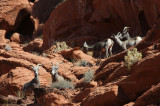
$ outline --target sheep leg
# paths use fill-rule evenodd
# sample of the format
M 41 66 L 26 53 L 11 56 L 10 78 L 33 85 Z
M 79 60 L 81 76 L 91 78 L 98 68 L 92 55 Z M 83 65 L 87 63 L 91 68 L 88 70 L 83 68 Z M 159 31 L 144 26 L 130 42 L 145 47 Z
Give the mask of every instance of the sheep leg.
M 108 48 L 109 50 L 108 46 L 105 46 L 106 57 L 107 59 L 109 55 L 108 52 Z
M 113 42 L 109 49 L 110 55 L 111 57 L 112 55 L 112 48 L 114 43 Z
M 110 56 L 112 56 L 112 50 L 114 43 L 112 40 L 112 44 L 110 50 Z

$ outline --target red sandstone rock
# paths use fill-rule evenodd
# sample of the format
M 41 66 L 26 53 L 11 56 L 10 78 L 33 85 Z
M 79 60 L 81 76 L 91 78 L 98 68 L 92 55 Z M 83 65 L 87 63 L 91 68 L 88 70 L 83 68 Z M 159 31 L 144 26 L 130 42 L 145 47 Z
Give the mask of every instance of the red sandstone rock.
M 0 30 L 0 41 L 1 43 L 5 43 L 6 42 L 5 37 L 6 31 L 4 30 Z
M 152 105 L 150 104 L 154 105 L 158 105 L 159 104 L 160 92 L 160 83 L 158 84 L 154 86 L 153 86 L 143 94 L 139 97 L 137 99 L 135 102 L 135 106 L 144 105 Z
M 88 94 L 90 95 L 86 95 L 86 97 L 84 101 L 82 103 L 83 106 L 90 106 L 105 105 L 120 105 L 121 103 L 121 102 L 117 96 L 118 94 L 118 86 L 114 85 L 116 86 L 104 87 L 98 87 L 94 89 L 92 89 L 90 93 Z
M 160 57 L 160 53 L 156 53 L 151 56 L 149 56 L 145 58 L 141 61 L 137 63 L 137 66 L 136 64 L 132 70 L 133 70 L 130 76 L 124 80 L 119 82 L 119 88 L 123 91 L 124 95 L 125 98 L 126 96 L 126 100 L 127 100 L 131 101 L 137 98 L 137 96 L 141 95 L 153 85 L 158 84 L 160 80 L 159 76 L 158 78 L 160 68 L 159 65 L 160 65 L 159 61 Z
M 109 76 L 115 72 L 117 71 L 115 70 L 119 71 L 116 69 L 121 67 L 121 64 L 119 63 L 110 63 L 106 65 L 103 70 L 96 74 L 95 76 L 95 80 L 98 81 L 100 80 L 105 81 L 109 78 Z
M 38 99 L 38 103 L 42 105 L 48 106 L 61 105 L 71 105 L 73 104 L 69 103 L 69 97 L 68 99 L 69 94 L 68 96 L 69 92 L 68 90 L 68 92 L 64 91 L 60 91 L 60 90 L 53 89 L 53 92 L 43 94 L 43 95 L 37 98 Z
M 25 16 L 31 11 L 31 8 L 29 4 L 28 0 L 1 0 L 0 3 L 0 29 L 5 29 L 7 31 L 18 29 L 18 28 L 20 24 L 20 23 Z
M 143 36 L 147 33 L 148 29 L 152 28 L 152 27 L 156 21 L 160 12 L 160 8 L 159 7 L 160 3 L 158 0 L 142 1 L 144 0 L 132 1 L 128 1 L 114 0 L 110 1 L 102 0 L 96 0 L 92 1 L 80 0 L 75 1 L 73 0 L 67 0 L 60 5 L 56 8 L 54 9 L 45 25 L 44 26 L 43 34 L 44 40 L 44 44 L 43 42 L 44 49 L 48 49 L 51 45 L 54 40 L 60 40 L 71 41 L 82 42 L 78 45 L 83 45 L 81 44 L 86 40 L 84 36 L 91 36 L 93 37 L 89 39 L 91 40 L 95 40 L 94 42 L 98 41 L 111 36 L 111 34 L 116 33 L 119 31 L 122 31 L 123 27 L 127 25 L 131 27 L 131 28 L 130 32 L 132 36 L 136 36 L 138 35 Z M 96 37 L 96 41 L 95 39 L 94 37 Z
M 29 52 L 33 52 L 31 51 L 37 52 L 41 52 L 42 50 L 42 46 L 43 40 L 42 39 L 38 39 L 38 38 L 34 40 L 30 42 L 30 43 L 23 47 L 23 50 Z
M 18 33 L 14 33 L 11 37 L 11 40 L 12 42 L 21 43 L 24 41 L 24 37 Z
M 36 34 L 43 29 L 43 24 L 38 24 L 44 22 L 50 17 L 45 25 L 43 34 L 44 40 L 43 45 L 45 49 L 50 47 L 54 40 L 64 40 L 71 44 L 72 40 L 78 42 L 74 45 L 81 45 L 86 40 L 92 43 L 108 37 L 113 33 L 117 33 L 117 31 L 121 31 L 124 26 L 130 26 L 131 28 L 130 32 L 131 36 L 135 36 L 145 34 L 153 25 L 153 27 L 147 34 L 146 38 L 135 47 L 142 52 L 143 59 L 131 67 L 131 70 L 127 70 L 123 65 L 124 56 L 126 55 L 127 50 L 113 56 L 103 61 L 102 65 L 97 70 L 97 66 L 89 67 L 76 66 L 67 60 L 68 58 L 75 59 L 84 59 L 95 65 L 95 59 L 85 54 L 80 50 L 75 49 L 65 50 L 57 53 L 53 53 L 54 47 L 50 53 L 52 56 L 44 57 L 22 51 L 24 50 L 20 45 L 13 42 L 8 43 L 13 50 L 7 52 L 4 48 L 6 44 L 5 37 L 5 31 L 2 31 L 2 37 L 0 34 L 0 95 L 6 95 L 10 94 L 15 95 L 18 90 L 22 88 L 23 84 L 31 80 L 34 76 L 31 67 L 28 65 L 35 65 L 39 63 L 44 65 L 40 69 L 39 73 L 41 85 L 50 87 L 51 83 L 51 77 L 50 73 L 51 69 L 51 62 L 56 63 L 60 62 L 58 71 L 61 76 L 68 80 L 70 80 L 75 84 L 82 84 L 73 90 L 65 90 L 62 92 L 54 89 L 55 92 L 51 92 L 44 95 L 38 99 L 38 103 L 45 105 L 84 105 L 88 106 L 101 105 L 135 105 L 140 105 L 159 104 L 159 84 L 160 80 L 159 75 L 160 45 L 158 40 L 160 39 L 160 19 L 157 19 L 160 13 L 160 0 L 147 0 L 149 1 L 140 0 L 134 1 L 108 0 L 67 0 L 54 9 L 50 16 L 50 13 L 54 7 L 50 6 L 46 3 L 44 7 L 37 5 L 36 2 L 44 5 L 42 0 L 38 1 L 35 1 L 36 11 L 40 9 L 45 10 L 45 12 L 39 10 L 39 13 L 33 17 L 28 17 L 28 19 L 34 23 L 32 30 L 35 29 Z M 8 31 L 17 29 L 21 22 L 25 26 L 23 19 L 25 19 L 26 14 L 30 14 L 30 5 L 28 8 L 28 0 L 24 0 L 20 1 L 16 0 L 0 0 L 0 29 L 5 29 Z M 92 81 L 88 86 L 83 85 L 83 75 L 89 69 L 95 71 L 95 75 L 94 77 L 96 81 Z M 38 39 L 34 40 L 26 47 L 26 51 L 34 51 L 36 48 L 41 49 L 42 41 Z M 24 31 L 26 36 L 29 33 L 25 30 L 31 28 L 28 26 L 22 28 L 20 27 L 19 31 Z M 50 10 L 46 13 L 46 9 Z M 52 3 L 48 4 L 52 6 Z M 31 97 L 29 101 L 32 101 Z

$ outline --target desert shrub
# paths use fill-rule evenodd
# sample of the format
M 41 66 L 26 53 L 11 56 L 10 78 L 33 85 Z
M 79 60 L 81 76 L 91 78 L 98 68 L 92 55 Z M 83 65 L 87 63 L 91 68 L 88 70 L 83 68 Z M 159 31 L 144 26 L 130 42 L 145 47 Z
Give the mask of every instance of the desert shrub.
M 92 80 L 94 75 L 94 71 L 90 70 L 88 70 L 88 71 L 84 73 L 84 82 L 86 83 L 90 83 Z
M 40 56 L 41 54 L 37 52 L 33 51 L 32 51 L 29 53 L 36 55 L 36 56 Z
M 24 98 L 25 94 L 22 90 L 18 90 L 16 93 L 16 96 L 19 98 Z
M 54 52 L 58 52 L 66 49 L 70 49 L 70 47 L 65 43 L 67 42 L 56 42 L 58 41 L 55 42 L 56 46 L 56 50 L 55 48 Z
M 74 89 L 74 86 L 72 82 L 67 80 L 62 80 L 60 81 L 59 81 L 52 83 L 51 87 L 53 88 L 62 89 L 66 89 L 66 88 L 70 89 Z
M 132 65 L 136 62 L 140 61 L 142 58 L 142 53 L 138 52 L 137 49 L 138 48 L 134 48 L 128 51 L 126 56 L 124 58 L 125 60 L 124 65 L 129 69 L 130 69 Z
M 92 67 L 93 65 L 87 61 L 85 60 L 81 60 L 77 62 L 76 65 L 86 67 Z
M 47 54 L 46 53 L 42 53 L 43 58 L 44 57 L 47 57 Z
M 12 49 L 10 45 L 8 44 L 5 45 L 5 50 L 7 51 L 11 51 Z

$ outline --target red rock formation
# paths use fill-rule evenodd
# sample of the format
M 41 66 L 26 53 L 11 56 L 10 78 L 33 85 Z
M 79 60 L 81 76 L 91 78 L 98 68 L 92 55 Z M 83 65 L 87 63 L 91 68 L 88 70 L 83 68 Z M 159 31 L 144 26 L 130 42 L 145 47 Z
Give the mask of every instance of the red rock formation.
M 158 84 L 160 82 L 160 78 L 157 76 L 159 76 L 158 74 L 160 69 L 159 65 L 160 53 L 156 53 L 151 56 L 149 56 L 138 63 L 136 64 L 138 65 L 134 66 L 133 71 L 129 77 L 124 80 L 120 82 L 119 81 L 119 86 L 122 91 L 123 91 L 124 95 L 124 98 L 125 96 L 127 100 L 131 101 L 137 98 L 137 96 L 141 95 L 142 94 L 153 85 Z
M 59 40 L 72 41 L 70 40 L 81 42 L 81 44 L 87 39 L 83 37 L 91 37 L 90 38 L 90 40 L 101 40 L 108 37 L 112 34 L 122 30 L 124 26 L 128 26 L 132 27 L 130 32 L 132 36 L 138 36 L 136 35 L 144 36 L 148 30 L 152 27 L 160 13 L 159 8 L 160 3 L 158 0 L 150 1 L 144 1 L 140 0 L 136 1 L 128 0 L 130 1 L 115 0 L 109 1 L 111 0 L 76 0 L 78 1 L 71 0 L 67 0 L 61 4 L 55 9 L 54 9 L 44 27 L 43 33 L 44 39 L 44 44 L 43 42 L 44 49 L 45 49 L 49 48 L 54 40 Z M 83 42 L 79 39 L 83 38 Z
M 0 3 L 0 29 L 6 30 L 6 32 L 7 32 L 5 37 L 9 39 L 10 39 L 11 36 L 13 32 L 17 32 L 23 35 L 28 36 L 31 38 L 32 38 L 32 35 L 35 28 L 35 24 L 34 20 L 30 18 L 31 13 L 31 9 L 32 10 L 30 5 L 28 1 L 29 0 L 1 0 Z
M 5 37 L 6 31 L 4 30 L 0 30 L 0 41 L 1 43 L 5 43 L 6 42 Z
M 42 24 L 40 23 L 45 23 L 48 19 L 51 13 L 54 9 L 55 7 L 56 9 L 56 6 L 60 3 L 64 1 L 62 0 L 36 0 L 34 3 L 32 10 L 32 16 L 37 19 L 38 19 L 39 23 Z M 31 1 L 33 0 L 29 0 Z
M 87 95 L 86 94 L 86 99 L 84 99 L 84 101 L 82 103 L 83 106 L 90 106 L 105 105 L 121 105 L 122 103 L 120 99 L 118 97 L 118 86 L 114 85 L 116 86 L 104 87 L 97 87 L 96 89 L 92 89 L 90 93 Z
M 51 6 L 53 2 L 48 5 L 47 2 L 42 8 L 42 3 L 51 1 L 39 0 L 34 1 L 29 5 L 28 0 L 19 1 L 17 0 L 0 0 L 0 29 L 5 29 L 0 31 L 0 95 L 15 95 L 22 87 L 25 83 L 31 80 L 34 76 L 30 65 L 43 64 L 39 72 L 40 81 L 42 85 L 41 87 L 36 89 L 34 92 L 38 104 L 49 105 L 82 105 L 86 106 L 103 105 L 140 105 L 159 104 L 159 87 L 160 79 L 159 74 L 160 66 L 159 68 L 160 52 L 160 19 L 158 19 L 160 11 L 160 0 L 150 0 L 146 1 L 142 0 L 67 0 L 60 4 L 53 10 L 55 5 Z M 75 45 L 81 45 L 85 40 L 91 43 L 101 40 L 108 37 L 112 34 L 122 30 L 126 25 L 131 27 L 131 36 L 144 35 L 148 31 L 148 32 L 144 40 L 137 45 L 134 46 L 142 53 L 143 59 L 133 65 L 129 71 L 124 64 L 124 57 L 128 50 L 119 53 L 112 56 L 107 59 L 103 59 L 101 66 L 95 66 L 96 59 L 83 53 L 78 47 L 56 52 L 54 50 L 56 46 L 54 45 L 49 49 L 45 51 L 42 51 L 42 42 L 45 49 L 50 47 L 54 40 L 64 40 L 72 44 L 71 40 L 76 41 Z M 32 41 L 26 46 L 7 41 L 5 37 L 10 36 L 9 31 L 18 31 L 26 35 L 29 34 L 26 29 L 34 30 L 35 27 L 34 37 L 40 34 L 45 22 L 43 34 L 44 40 L 36 39 Z M 54 64 L 59 63 L 58 73 L 66 79 L 72 81 L 76 88 L 70 90 L 66 89 L 54 89 L 50 87 L 52 79 L 50 74 L 51 70 L 51 61 Z M 95 71 L 95 75 L 90 83 L 84 83 L 83 77 L 85 72 L 89 70 Z M 72 59 L 85 60 L 91 63 L 94 67 L 85 67 L 79 66 L 75 63 L 71 62 Z M 32 13 L 35 12 L 34 16 L 30 17 L 30 5 L 34 5 Z M 12 49 L 9 51 L 5 50 L 5 45 L 10 45 Z M 24 102 L 27 104 L 33 103 L 33 96 L 29 96 L 30 103 Z M 39 55 L 30 53 L 31 51 L 35 51 L 39 53 Z M 28 27 L 31 21 L 34 28 Z M 45 92 L 38 92 L 37 90 L 38 89 L 44 90 Z M 41 55 L 41 52 L 46 53 L 45 57 Z M 20 101 L 15 98 L 14 103 Z M 12 38 L 17 38 L 13 35 L 11 40 L 16 41 Z M 45 91 L 45 87 L 49 92 Z M 47 12 L 42 12 L 47 10 L 49 8 Z M 1 96 L 0 97 L 0 103 L 1 101 Z M 50 14 L 53 9 L 52 14 Z M 151 30 L 147 30 L 151 28 Z M 132 47 L 128 49 L 134 48 Z
M 151 88 L 142 95 L 136 99 L 138 100 L 135 101 L 135 106 L 142 105 L 152 105 L 150 104 L 154 105 L 158 105 L 160 102 L 159 100 L 160 96 L 159 98 L 160 94 L 160 84 L 156 84 L 158 85 L 152 86 L 152 88 Z
M 25 40 L 23 36 L 18 33 L 14 33 L 11 37 L 11 41 L 17 43 L 21 43 L 25 41 L 23 40 Z
M 39 53 L 43 51 L 41 50 L 43 41 L 42 39 L 38 39 L 38 38 L 34 40 L 30 42 L 30 43 L 23 47 L 23 50 L 27 52 L 35 52 Z
M 16 29 L 16 27 L 18 27 L 20 23 L 24 16 L 28 14 L 27 11 L 29 12 L 31 8 L 30 7 L 28 1 L 29 0 L 1 0 L 0 3 L 1 7 L 0 5 L 0 11 L 1 9 L 0 14 L 1 14 L 0 17 L 1 15 L 0 20 L 1 18 L 0 23 L 0 27 L 1 25 L 0 29 L 11 30 Z M 20 11 L 26 11 L 26 14 L 25 12 L 21 14 Z M 19 15 L 21 15 L 20 17 L 16 17 Z M 18 18 L 20 19 L 17 19 Z

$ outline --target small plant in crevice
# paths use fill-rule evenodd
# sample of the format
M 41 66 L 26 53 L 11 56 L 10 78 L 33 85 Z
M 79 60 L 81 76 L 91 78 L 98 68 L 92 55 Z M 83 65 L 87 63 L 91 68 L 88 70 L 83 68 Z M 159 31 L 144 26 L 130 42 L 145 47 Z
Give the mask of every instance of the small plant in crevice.
M 126 53 L 128 54 L 124 57 L 125 61 L 124 64 L 129 70 L 133 64 L 141 60 L 142 58 L 142 53 L 137 51 L 137 48 L 134 48 L 130 50 Z
M 76 62 L 76 65 L 79 66 L 88 67 L 92 67 L 93 65 L 89 62 L 85 60 L 80 60 Z
M 49 56 L 45 53 L 42 53 L 43 58 L 44 57 L 45 57 Z
M 67 42 L 56 42 L 58 41 L 55 42 L 56 46 L 56 50 L 55 48 L 54 52 L 58 52 L 66 49 L 70 49 L 72 47 L 70 47 L 65 43 Z
M 11 51 L 12 49 L 10 45 L 8 44 L 5 45 L 5 50 L 7 51 Z
M 74 89 L 74 86 L 72 82 L 67 80 L 62 80 L 60 81 L 59 81 L 52 83 L 51 88 L 64 89 L 68 88 L 69 89 Z
M 31 41 L 27 40 L 25 41 L 21 44 L 20 44 L 22 47 L 26 47 L 30 42 Z
M 37 52 L 33 51 L 32 51 L 29 53 L 36 55 L 36 56 L 40 56 L 41 54 Z
M 24 94 L 23 90 L 19 90 L 16 92 L 16 96 L 19 98 L 24 98 L 25 96 L 25 92 Z
M 90 83 L 93 79 L 94 73 L 95 72 L 89 69 L 88 71 L 84 73 L 84 83 Z

